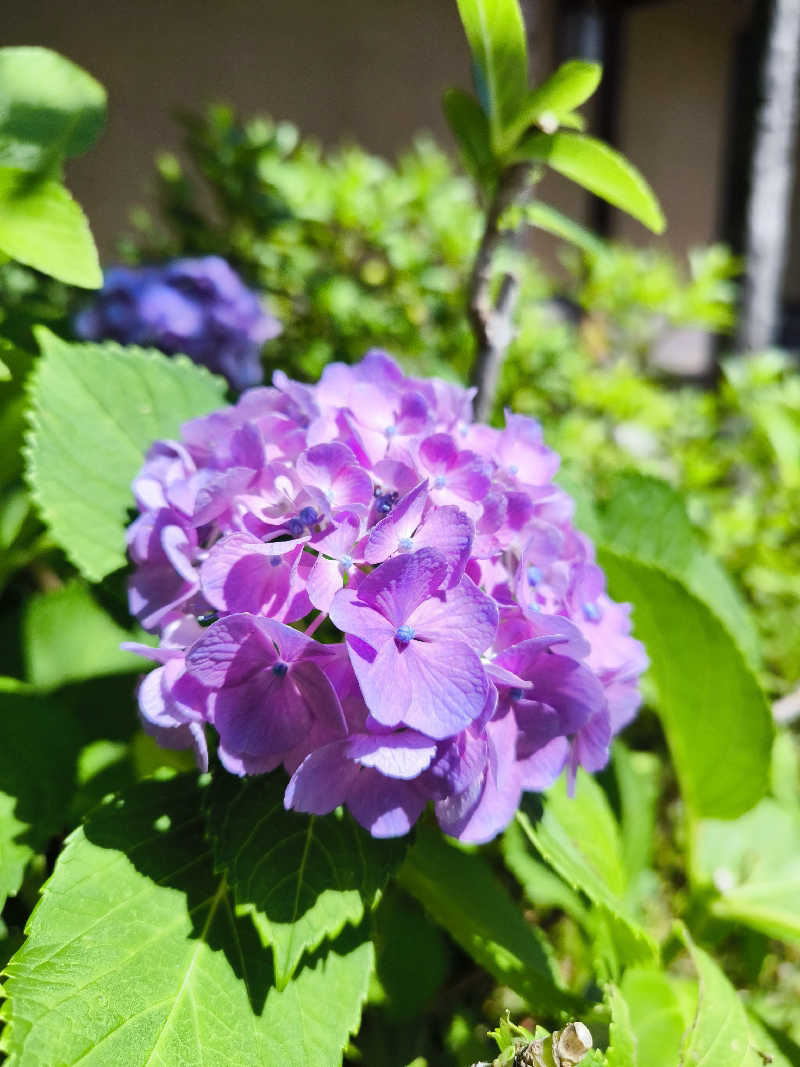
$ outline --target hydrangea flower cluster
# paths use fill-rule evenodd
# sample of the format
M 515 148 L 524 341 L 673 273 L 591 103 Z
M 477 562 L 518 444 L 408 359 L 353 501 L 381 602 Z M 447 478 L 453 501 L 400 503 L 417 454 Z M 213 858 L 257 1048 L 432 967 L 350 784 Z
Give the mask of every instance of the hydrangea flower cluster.
M 471 422 L 471 392 L 441 381 L 407 378 L 386 354 L 374 349 L 357 365 L 329 364 L 317 386 L 302 385 L 277 372 L 272 387 L 249 390 L 232 407 L 184 424 L 181 440 L 156 442 L 133 486 L 141 513 L 129 529 L 129 550 L 136 567 L 130 588 L 130 607 L 144 627 L 161 635 L 159 648 L 134 647 L 160 664 L 141 683 L 139 701 L 144 727 L 165 746 L 194 747 L 201 767 L 207 767 L 206 724 L 217 730 L 219 760 L 234 775 L 260 774 L 282 765 L 291 776 L 285 796 L 286 808 L 323 815 L 343 803 L 374 836 L 404 835 L 431 801 L 442 829 L 466 842 L 483 842 L 503 830 L 517 808 L 523 790 L 544 790 L 561 774 L 604 767 L 612 736 L 633 718 L 639 701 L 638 678 L 648 663 L 642 645 L 630 636 L 629 607 L 611 601 L 590 540 L 572 526 L 573 502 L 552 480 L 559 463 L 534 420 L 508 413 L 504 430 Z
M 234 389 L 239 391 L 262 382 L 261 351 L 263 344 L 282 332 L 279 322 L 266 312 L 258 295 L 246 287 L 227 262 L 216 255 L 199 258 L 177 260 L 162 266 L 135 269 L 119 267 L 106 272 L 103 288 L 95 301 L 76 315 L 75 330 L 79 337 L 88 340 L 110 339 L 120 343 L 155 347 L 167 354 L 182 353 L 226 378 Z

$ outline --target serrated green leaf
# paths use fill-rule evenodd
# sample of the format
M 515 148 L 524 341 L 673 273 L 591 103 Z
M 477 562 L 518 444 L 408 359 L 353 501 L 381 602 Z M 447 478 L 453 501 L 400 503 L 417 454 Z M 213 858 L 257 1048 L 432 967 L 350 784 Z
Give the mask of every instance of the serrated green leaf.
M 476 962 L 497 979 L 524 997 L 533 1010 L 548 1014 L 574 1010 L 582 1003 L 560 987 L 545 942 L 524 919 L 515 903 L 495 877 L 485 860 L 478 853 L 467 853 L 448 843 L 439 832 L 424 825 L 398 874 L 400 883 Z
M 606 999 L 611 1016 L 609 1039 L 609 1046 L 606 1053 L 606 1067 L 639 1067 L 638 1043 L 632 1027 L 628 1005 L 617 986 L 610 984 L 605 989 Z
M 109 674 L 142 673 L 146 666 L 141 657 L 119 649 L 122 641 L 142 641 L 152 644 L 152 637 L 139 630 L 128 631 L 119 626 L 97 603 L 86 586 L 79 580 L 73 580 L 61 589 L 35 595 L 27 603 L 23 620 L 23 644 L 27 679 L 39 689 L 51 689 L 72 682 Z
M 685 930 L 682 937 L 692 958 L 698 977 L 699 988 L 696 1014 L 682 1041 L 680 1067 L 747 1067 L 751 1052 L 749 1030 L 744 1008 L 735 990 L 723 972 L 709 955 L 694 944 Z
M 678 1064 L 682 1037 L 693 1016 L 687 1018 L 681 1000 L 676 991 L 673 979 L 663 972 L 644 968 L 627 968 L 622 979 L 620 992 L 627 1006 L 630 1025 L 636 1039 L 638 1060 L 638 1067 L 648 1067 L 660 1064 Z
M 545 163 L 561 174 L 634 217 L 657 234 L 663 232 L 666 224 L 658 202 L 643 176 L 630 162 L 608 145 L 592 137 L 571 132 L 560 131 L 553 134 L 536 133 L 525 138 L 514 152 L 514 158 L 520 161 Z
M 574 797 L 568 796 L 562 779 L 546 795 L 544 814 L 535 824 L 523 810 L 518 813 L 517 820 L 523 831 L 541 855 L 568 884 L 586 895 L 595 906 L 588 915 L 592 924 L 599 915 L 606 923 L 618 964 L 651 963 L 657 959 L 658 951 L 654 941 L 629 914 L 624 899 L 627 886 L 618 828 L 603 791 L 590 776 L 581 771 L 578 775 Z
M 525 30 L 518 0 L 457 0 L 460 15 L 467 37 L 473 60 L 473 70 L 477 93 L 489 121 L 493 145 L 497 151 L 503 148 L 505 130 L 514 123 L 525 100 L 527 92 L 528 66 Z
M 304 953 L 337 936 L 346 924 L 358 925 L 376 901 L 392 867 L 400 861 L 407 846 L 403 840 L 380 841 L 371 837 L 346 813 L 320 818 L 284 810 L 283 799 L 286 783 L 282 775 L 275 773 L 240 781 L 228 774 L 217 774 L 206 794 L 207 832 L 218 869 L 225 872 L 238 904 L 255 909 L 253 918 L 266 944 L 272 946 L 276 983 L 281 989 L 294 973 Z
M 102 86 L 85 71 L 57 53 L 43 47 L 24 46 L 0 48 L 0 165 L 34 171 L 48 167 L 62 157 L 71 157 L 85 152 L 96 139 L 105 122 L 106 94 Z
M 508 132 L 507 147 L 512 147 L 527 128 L 545 119 L 551 118 L 560 126 L 565 117 L 569 124 L 575 117 L 571 113 L 593 95 L 601 80 L 602 68 L 600 64 L 574 58 L 562 64 L 542 83 L 529 92 L 517 120 Z
M 574 245 L 591 254 L 601 255 L 606 247 L 605 243 L 587 228 L 579 224 L 554 208 L 540 201 L 535 201 L 525 207 L 525 218 L 528 223 Z
M 3 1045 L 10 1067 L 126 1064 L 171 1067 L 253 1067 L 328 1067 L 341 1062 L 341 1050 L 358 1023 L 373 960 L 372 944 L 363 941 L 352 948 L 335 946 L 280 992 L 272 985 L 269 955 L 261 947 L 249 917 L 236 916 L 226 881 L 213 873 L 210 853 L 204 843 L 200 800 L 194 778 L 184 777 L 165 782 L 149 781 L 95 809 L 81 829 L 72 834 L 28 926 L 28 939 L 6 967 Z
M 766 791 L 774 727 L 764 695 L 737 645 L 711 610 L 678 581 L 661 570 L 601 547 L 597 556 L 606 573 L 610 592 L 617 600 L 633 602 L 634 633 L 645 643 L 651 662 L 650 675 L 657 691 L 657 708 L 665 730 L 685 801 L 695 817 L 735 818 L 755 805 Z
M 490 183 L 496 171 L 496 167 L 492 151 L 488 120 L 478 101 L 471 95 L 460 89 L 449 89 L 444 93 L 442 103 L 444 112 L 459 149 L 463 164 L 479 186 L 485 186 Z
M 542 909 L 559 908 L 582 925 L 586 925 L 588 921 L 587 911 L 579 895 L 550 868 L 535 858 L 532 854 L 528 840 L 516 819 L 507 828 L 501 840 L 501 848 L 505 864 L 519 882 L 525 896 L 534 906 Z
M 100 288 L 103 279 L 96 248 L 84 213 L 65 187 L 55 180 L 38 179 L 20 169 L 0 167 L 0 250 L 12 258 L 68 284 L 88 288 Z
M 800 1062 L 800 1047 L 783 1033 L 775 1034 L 769 1030 L 759 1017 L 748 1011 L 747 1020 L 750 1033 L 751 1049 L 750 1061 L 746 1061 L 747 1067 L 796 1067 Z
M 684 500 L 678 492 L 660 479 L 634 472 L 624 472 L 615 478 L 612 497 L 604 513 L 600 539 L 616 552 L 659 567 L 682 582 L 715 613 L 739 646 L 752 666 L 757 667 L 760 660 L 758 632 L 752 615 L 734 584 L 719 563 L 699 546 L 686 512 Z
M 748 925 L 778 939 L 800 943 L 800 817 L 795 810 L 787 810 L 769 797 L 734 822 L 704 820 L 697 825 L 693 877 L 703 885 L 716 887 L 717 894 L 710 907 L 715 914 L 730 921 Z
M 183 421 L 212 411 L 224 402 L 225 383 L 183 357 L 168 358 L 160 353 L 110 344 L 68 344 L 41 327 L 36 332 L 42 351 L 31 379 L 31 427 L 27 442 L 27 477 L 42 516 L 53 535 L 75 565 L 90 581 L 98 581 L 125 563 L 125 530 L 128 508 L 134 506 L 130 486 L 153 440 L 177 436 Z
M 7 896 L 18 892 L 26 865 L 34 852 L 44 848 L 50 836 L 64 830 L 75 781 L 75 766 L 82 740 L 81 732 L 69 711 L 51 698 L 43 699 L 28 694 L 24 688 L 14 693 L 13 686 L 4 684 L 0 689 L 0 727 L 4 736 L 0 748 L 0 911 Z

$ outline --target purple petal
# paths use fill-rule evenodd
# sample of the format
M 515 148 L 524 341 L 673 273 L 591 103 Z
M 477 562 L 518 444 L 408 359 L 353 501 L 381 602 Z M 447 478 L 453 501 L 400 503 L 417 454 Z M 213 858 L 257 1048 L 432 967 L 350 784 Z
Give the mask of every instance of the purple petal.
M 216 622 L 208 630 L 189 650 L 186 657 L 187 670 L 199 681 L 210 688 L 221 689 L 225 686 L 238 686 L 256 672 L 274 663 L 278 657 L 272 642 L 257 624 L 257 620 L 252 615 L 234 614 Z
M 360 734 L 348 740 L 346 751 L 348 757 L 355 760 L 363 766 L 374 768 L 388 777 L 402 779 L 413 779 L 419 776 L 430 764 L 436 753 L 436 743 L 424 735 L 405 730 L 396 733 L 379 735 Z
M 399 544 L 403 539 L 410 539 L 419 525 L 428 496 L 427 481 L 422 481 L 412 491 L 402 498 L 388 515 L 374 526 L 370 532 L 364 551 L 364 558 L 367 563 L 374 564 L 382 562 L 398 550 Z
M 410 623 L 420 638 L 435 641 L 441 638 L 462 642 L 477 653 L 483 652 L 491 643 L 498 627 L 498 610 L 495 601 L 477 588 L 470 578 L 463 577 L 457 586 L 435 596 L 430 596 L 403 620 Z

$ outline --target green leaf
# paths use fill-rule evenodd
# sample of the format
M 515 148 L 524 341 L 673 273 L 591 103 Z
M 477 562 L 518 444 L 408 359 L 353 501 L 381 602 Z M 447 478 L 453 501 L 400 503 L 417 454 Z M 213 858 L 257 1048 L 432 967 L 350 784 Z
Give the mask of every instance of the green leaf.
M 518 0 L 457 0 L 460 15 L 467 37 L 473 60 L 473 70 L 478 97 L 488 118 L 495 150 L 501 150 L 504 143 L 504 132 L 515 122 L 524 103 L 527 92 L 528 66 L 525 30 Z
M 662 720 L 686 804 L 696 817 L 734 818 L 755 805 L 766 791 L 774 726 L 767 703 L 755 677 L 736 644 L 716 616 L 681 583 L 657 568 L 601 547 L 597 556 L 606 573 L 611 596 L 634 604 L 634 632 L 645 644 L 651 661 L 650 676 L 656 689 L 657 709 Z
M 42 699 L 27 694 L 23 687 L 14 693 L 13 679 L 0 688 L 0 720 L 4 737 L 0 748 L 0 912 L 7 896 L 15 894 L 20 887 L 26 865 L 34 852 L 43 850 L 51 836 L 64 830 L 75 781 L 75 765 L 83 738 L 74 718 L 63 706 L 51 699 Z
M 638 1067 L 640 1062 L 645 1063 L 649 1061 L 640 1061 L 638 1054 L 638 1043 L 633 1032 L 628 1004 L 616 986 L 609 984 L 605 991 L 605 998 L 610 1010 L 611 1018 L 608 1049 L 606 1055 L 606 1067 Z
M 636 218 L 655 233 L 662 233 L 666 224 L 655 196 L 641 173 L 618 152 L 595 138 L 571 132 L 560 131 L 553 134 L 535 133 L 524 139 L 514 153 L 516 160 L 545 163 L 558 172 Z
M 713 913 L 732 922 L 745 924 L 779 939 L 800 943 L 800 817 L 795 810 L 787 810 L 770 798 L 766 798 L 734 822 L 706 820 L 697 825 L 693 875 L 701 885 L 715 886 L 718 893 L 710 905 Z
M 658 1064 L 678 1064 L 682 1037 L 691 1020 L 691 1016 L 687 1018 L 684 1009 L 684 1002 L 677 994 L 673 979 L 661 971 L 635 967 L 626 969 L 621 984 L 621 994 L 627 1006 L 630 1025 L 636 1041 L 638 1059 L 633 1061 L 640 1067 L 647 1067 Z
M 382 899 L 376 914 L 376 930 L 377 976 L 387 999 L 385 1006 L 393 1019 L 409 1021 L 422 1016 L 429 1008 L 448 973 L 451 953 L 444 932 L 430 921 L 416 902 L 396 887 L 392 887 Z
M 699 988 L 696 1015 L 682 1040 L 680 1067 L 743 1067 L 750 1064 L 750 1035 L 744 1008 L 734 988 L 712 958 L 693 943 L 688 934 L 684 930 L 682 938 L 692 958 L 698 976 Z
M 546 945 L 536 930 L 525 921 L 519 909 L 479 854 L 465 852 L 446 841 L 441 833 L 423 825 L 398 875 L 400 883 L 476 962 L 501 983 L 515 990 L 536 1011 L 547 1014 L 573 1010 L 582 1003 L 560 987 Z
M 598 915 L 606 922 L 618 963 L 651 963 L 657 959 L 658 951 L 654 941 L 630 915 L 624 900 L 627 884 L 618 827 L 602 790 L 590 776 L 580 770 L 576 781 L 575 796 L 567 796 L 565 780 L 561 780 L 546 793 L 544 815 L 535 825 L 524 811 L 518 812 L 517 819 L 523 831 L 541 855 L 568 884 L 586 895 L 596 906 L 588 915 L 592 925 Z
M 89 288 L 101 287 L 103 279 L 96 248 L 85 215 L 64 186 L 53 180 L 35 178 L 22 170 L 0 166 L 0 250 L 12 258 L 68 284 Z
M 505 864 L 518 881 L 526 898 L 536 907 L 542 909 L 558 908 L 584 926 L 588 924 L 587 910 L 578 894 L 550 868 L 532 856 L 529 843 L 517 820 L 511 822 L 501 838 L 501 848 Z
M 632 752 L 617 740 L 612 747 L 612 757 L 621 810 L 621 837 L 622 859 L 628 882 L 632 881 L 650 866 L 655 832 L 660 768 L 659 757 L 647 752 Z
M 449 125 L 457 143 L 463 164 L 479 186 L 486 187 L 495 176 L 496 166 L 492 152 L 488 120 L 477 100 L 471 95 L 460 89 L 449 89 L 443 95 L 442 106 Z
M 574 121 L 573 110 L 583 104 L 596 91 L 602 76 L 602 68 L 600 64 L 574 58 L 562 64 L 541 84 L 529 92 L 517 121 L 508 132 L 507 147 L 512 147 L 527 128 L 538 123 L 552 121 L 559 126 L 565 117 L 568 123 Z
M 302 969 L 282 992 L 272 986 L 269 953 L 262 949 L 249 916 L 236 916 L 226 881 L 213 873 L 211 857 L 204 842 L 200 798 L 193 778 L 179 777 L 167 782 L 149 781 L 95 809 L 81 829 L 72 834 L 28 926 L 28 939 L 8 964 L 3 1016 L 8 1023 L 1 1041 L 11 1067 L 39 1063 L 104 1067 L 108 1064 L 226 1067 L 328 1067 L 341 1062 L 341 1051 L 358 1022 L 373 962 L 371 943 L 338 944 Z
M 41 327 L 36 332 L 42 351 L 31 380 L 31 427 L 27 444 L 27 477 L 41 514 L 53 535 L 75 565 L 90 581 L 98 581 L 125 563 L 125 528 L 133 501 L 130 485 L 152 441 L 176 436 L 185 420 L 210 412 L 224 403 L 225 383 L 183 357 L 168 358 L 156 352 L 105 344 L 68 344 Z
M 748 1026 L 750 1031 L 751 1051 L 751 1058 L 747 1063 L 747 1067 L 795 1067 L 800 1063 L 800 1047 L 796 1044 L 784 1033 L 773 1033 L 767 1027 L 755 1014 L 748 1012 L 747 1017 Z
M 27 603 L 23 620 L 23 646 L 28 680 L 40 689 L 56 688 L 67 683 L 104 675 L 124 673 L 141 673 L 148 668 L 142 657 L 119 649 L 122 641 L 141 641 L 152 644 L 153 638 L 140 630 L 128 631 L 119 626 L 97 603 L 86 586 L 77 578 L 59 590 L 35 595 Z
M 0 48 L 0 165 L 29 170 L 41 170 L 60 158 L 82 154 L 94 142 L 104 125 L 106 110 L 106 93 L 102 86 L 86 72 L 62 56 L 46 48 L 25 46 Z
M 612 497 L 604 513 L 600 539 L 616 552 L 659 567 L 682 582 L 714 612 L 740 647 L 751 665 L 757 668 L 760 658 L 758 633 L 754 620 L 741 595 L 717 560 L 699 547 L 687 514 L 683 498 L 671 486 L 657 478 L 632 472 L 623 472 L 614 479 Z
M 373 838 L 348 815 L 336 813 L 323 818 L 286 811 L 282 803 L 286 785 L 285 776 L 275 773 L 240 781 L 228 773 L 216 775 L 206 795 L 207 831 L 218 870 L 225 871 L 238 905 L 254 909 L 253 918 L 266 944 L 272 946 L 276 983 L 281 989 L 294 973 L 304 953 L 337 936 L 346 924 L 358 925 L 376 902 L 392 868 L 401 859 L 407 845 L 401 840 L 380 841 Z
M 540 201 L 535 201 L 525 207 L 525 219 L 530 224 L 576 246 L 593 255 L 601 255 L 605 250 L 606 246 L 604 242 L 585 227 L 577 223 L 551 206 Z

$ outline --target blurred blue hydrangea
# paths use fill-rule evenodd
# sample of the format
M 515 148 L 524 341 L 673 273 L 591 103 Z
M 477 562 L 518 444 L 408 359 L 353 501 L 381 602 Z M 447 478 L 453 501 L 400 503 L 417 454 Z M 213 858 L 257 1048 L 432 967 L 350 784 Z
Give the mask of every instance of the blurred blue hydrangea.
M 264 308 L 258 294 L 248 289 L 226 261 L 216 255 L 199 258 L 175 260 L 167 265 L 134 269 L 119 267 L 106 272 L 104 285 L 96 300 L 77 315 L 74 326 L 79 337 L 88 340 L 112 339 L 120 343 L 155 347 L 168 354 L 182 353 L 226 378 L 234 389 L 241 390 L 260 383 L 263 377 L 260 355 L 262 344 L 281 333 L 281 325 Z

